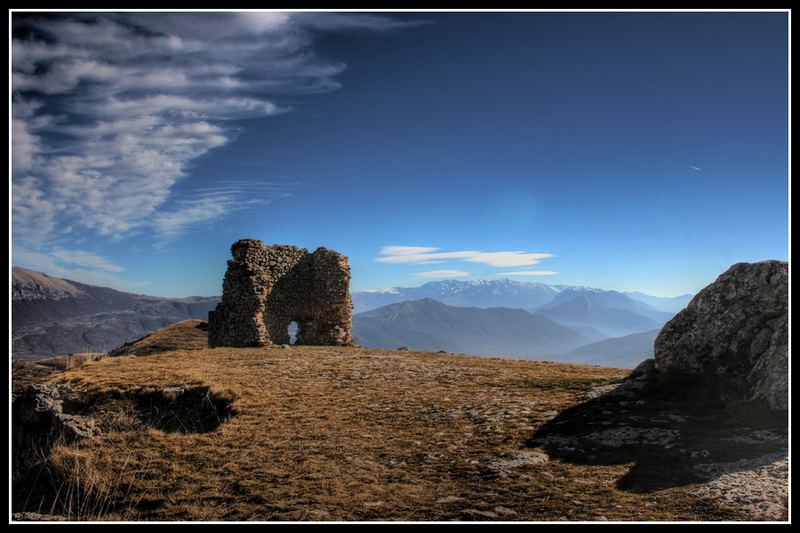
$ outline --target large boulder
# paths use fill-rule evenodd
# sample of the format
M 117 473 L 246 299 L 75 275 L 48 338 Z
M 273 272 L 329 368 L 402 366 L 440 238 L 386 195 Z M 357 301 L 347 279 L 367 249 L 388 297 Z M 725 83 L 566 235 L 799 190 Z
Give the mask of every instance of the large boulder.
M 771 260 L 754 263 L 739 263 L 734 265 L 696 295 L 685 309 L 664 326 L 655 341 L 654 352 L 657 370 L 672 376 L 703 376 L 717 386 L 724 399 L 766 400 L 773 409 L 787 409 L 788 395 L 788 262 Z

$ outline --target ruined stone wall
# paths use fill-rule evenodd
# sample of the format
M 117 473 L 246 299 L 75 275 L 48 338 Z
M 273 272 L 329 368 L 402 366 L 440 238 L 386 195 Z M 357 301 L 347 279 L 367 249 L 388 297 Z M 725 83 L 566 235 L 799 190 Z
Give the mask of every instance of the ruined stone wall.
M 285 245 L 266 246 L 260 240 L 239 240 L 231 246 L 233 259 L 228 261 L 228 267 L 223 284 L 222 302 L 209 315 L 209 347 L 229 346 L 242 347 L 289 343 L 288 325 L 294 321 L 298 326 L 296 344 L 331 345 L 352 345 L 352 305 L 349 290 L 350 272 L 347 257 L 322 247 L 311 253 L 303 248 Z

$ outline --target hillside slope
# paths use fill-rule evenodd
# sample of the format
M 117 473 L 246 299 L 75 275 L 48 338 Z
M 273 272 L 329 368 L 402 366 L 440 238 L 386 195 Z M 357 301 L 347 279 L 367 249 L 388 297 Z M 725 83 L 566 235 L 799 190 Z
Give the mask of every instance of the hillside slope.
M 142 336 L 170 323 L 188 319 L 206 319 L 208 311 L 215 307 L 218 297 L 161 298 L 129 293 L 57 278 L 14 266 L 12 270 L 12 353 L 14 357 L 33 359 L 64 353 L 105 351 Z
M 559 356 L 559 360 L 585 364 L 595 364 L 623 368 L 635 368 L 642 360 L 653 357 L 653 347 L 655 339 L 660 330 L 656 329 L 640 333 L 607 339 L 582 346 Z
M 182 350 L 199 350 L 208 348 L 208 323 L 200 320 L 186 320 L 171 324 L 159 329 L 152 333 L 116 348 L 107 354 L 111 357 L 117 357 L 133 355 L 138 356 L 148 355 L 181 349 Z
M 673 483 L 655 490 L 623 489 L 617 486 L 631 466 L 619 458 L 619 447 L 607 462 L 601 449 L 582 451 L 593 456 L 591 461 L 549 460 L 545 452 L 526 443 L 555 416 L 566 416 L 591 388 L 622 378 L 626 371 L 566 364 L 354 348 L 292 346 L 285 348 L 179 350 L 143 357 L 107 358 L 42 378 L 51 383 L 69 383 L 71 401 L 64 408 L 74 422 L 91 418 L 91 436 L 46 450 L 46 469 L 23 470 L 13 478 L 13 512 L 29 511 L 78 519 L 213 520 L 712 520 L 758 517 L 709 497 L 698 497 L 690 483 Z M 598 411 L 589 415 L 595 423 L 613 424 Z M 15 424 L 16 439 L 26 440 Z M 25 401 L 21 391 L 14 402 Z
M 658 310 L 674 314 L 685 308 L 694 295 L 690 294 L 685 294 L 673 297 L 656 297 L 637 291 L 632 292 L 623 293 L 636 300 L 646 304 Z
M 671 318 L 673 314 L 657 310 L 647 304 L 635 300 L 624 294 L 614 291 L 568 289 L 559 293 L 552 301 L 536 310 L 536 314 L 540 314 L 568 327 L 592 327 L 611 337 L 617 337 L 659 328 Z

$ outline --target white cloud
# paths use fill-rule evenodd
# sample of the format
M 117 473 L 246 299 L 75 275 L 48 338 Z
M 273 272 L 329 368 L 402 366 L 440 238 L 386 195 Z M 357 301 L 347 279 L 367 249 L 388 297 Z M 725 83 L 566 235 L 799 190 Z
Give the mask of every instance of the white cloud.
M 416 19 L 412 20 L 401 20 L 373 14 L 335 13 L 322 13 L 305 12 L 292 15 L 305 26 L 325 31 L 341 31 L 354 30 L 377 31 L 389 31 L 430 24 L 430 21 Z
M 42 150 L 40 137 L 36 134 L 37 130 L 44 128 L 50 123 L 49 117 L 36 117 L 37 110 L 42 106 L 40 101 L 18 98 L 12 109 L 11 137 L 12 145 L 12 171 L 20 173 L 28 172 L 33 166 L 37 156 Z
M 412 255 L 428 253 L 438 250 L 440 248 L 430 247 L 408 246 L 386 246 L 381 249 L 381 255 L 390 255 L 395 256 Z
M 369 293 L 393 294 L 397 294 L 399 292 L 397 288 L 379 288 L 375 289 L 366 289 L 358 292 Z
M 231 197 L 232 188 L 223 186 L 217 200 L 176 195 L 175 186 L 188 178 L 192 161 L 233 140 L 240 131 L 229 123 L 234 119 L 266 117 L 290 111 L 290 107 L 278 101 L 292 96 L 331 91 L 340 86 L 333 78 L 345 69 L 344 64 L 318 58 L 314 53 L 312 31 L 347 29 L 389 30 L 404 25 L 386 17 L 350 15 L 343 17 L 260 11 L 239 13 L 65 13 L 55 16 L 12 16 L 12 26 L 26 36 L 12 39 L 12 153 L 15 239 L 28 245 L 41 245 L 55 226 L 70 227 L 117 239 L 147 228 L 163 239 L 220 219 L 233 211 L 252 204 L 252 196 Z M 286 191 L 260 190 L 262 204 L 284 195 Z
M 503 251 L 497 252 L 467 251 L 439 252 L 440 248 L 434 247 L 402 246 L 386 246 L 381 249 L 379 257 L 374 261 L 390 264 L 423 264 L 438 263 L 449 260 L 458 260 L 489 265 L 495 267 L 508 267 L 531 266 L 537 264 L 542 260 L 554 256 L 548 253 L 535 253 L 523 251 Z
M 110 272 L 121 272 L 125 269 L 113 263 L 109 260 L 95 253 L 81 250 L 67 250 L 57 247 L 49 253 L 55 258 L 67 264 L 85 267 Z
M 234 14 L 242 28 L 256 33 L 260 33 L 266 31 L 274 30 L 287 24 L 289 20 L 289 14 L 278 12 L 243 12 Z
M 559 272 L 551 271 L 536 271 L 529 270 L 525 271 L 506 272 L 498 273 L 497 276 L 544 276 L 557 275 Z
M 415 276 L 427 278 L 434 278 L 438 279 L 445 278 L 451 278 L 466 277 L 470 275 L 470 273 L 465 271 L 455 270 L 436 270 L 432 271 L 420 272 L 414 273 Z
M 63 250 L 66 262 L 58 258 L 55 253 L 45 253 L 34 251 L 24 247 L 14 246 L 12 250 L 12 261 L 14 265 L 45 273 L 49 275 L 89 284 L 111 287 L 119 290 L 132 291 L 148 285 L 148 282 L 134 281 L 122 278 L 108 271 L 108 267 L 119 268 L 109 261 L 93 253 L 74 250 L 68 251 Z M 99 264 L 107 268 L 98 270 L 89 265 L 83 264 L 93 262 Z
M 41 181 L 29 175 L 24 176 L 12 182 L 12 218 L 13 238 L 29 243 L 38 244 L 45 242 L 52 232 L 55 226 L 54 221 L 57 209 L 55 205 L 47 199 L 41 189 Z
M 161 210 L 153 217 L 153 224 L 159 235 L 158 246 L 163 246 L 167 240 L 178 236 L 191 230 L 210 227 L 219 222 L 230 213 L 269 203 L 275 198 L 290 197 L 289 189 L 297 183 L 288 181 L 280 182 L 273 181 L 261 182 L 229 181 L 223 185 L 196 189 L 191 194 L 179 198 L 172 209 Z
M 496 267 L 509 267 L 528 266 L 537 264 L 543 259 L 553 257 L 553 255 L 548 253 L 533 253 L 521 251 L 511 251 L 507 252 L 499 252 L 479 253 L 466 259 L 467 261 L 485 264 Z

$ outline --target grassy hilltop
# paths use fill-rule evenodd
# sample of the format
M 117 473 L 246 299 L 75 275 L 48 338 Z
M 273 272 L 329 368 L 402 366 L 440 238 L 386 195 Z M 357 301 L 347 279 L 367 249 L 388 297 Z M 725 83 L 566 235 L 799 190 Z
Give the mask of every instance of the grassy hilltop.
M 630 465 L 578 465 L 552 459 L 525 444 L 535 430 L 562 410 L 579 402 L 588 389 L 620 380 L 628 371 L 597 367 L 432 353 L 332 347 L 293 346 L 288 348 L 210 349 L 174 350 L 148 356 L 107 358 L 37 378 L 68 383 L 92 399 L 85 407 L 103 430 L 100 436 L 51 449 L 48 482 L 14 492 L 15 509 L 68 516 L 74 519 L 289 520 L 494 520 L 699 519 L 739 517 L 733 509 L 693 495 L 681 487 L 650 493 L 623 492 L 614 485 Z M 201 384 L 216 401 L 231 407 L 217 423 L 144 425 L 114 393 L 120 391 Z M 183 336 L 197 325 L 187 322 L 175 328 L 175 336 Z M 194 415 L 185 408 L 179 415 L 186 421 Z M 156 337 L 164 342 L 170 330 Z

